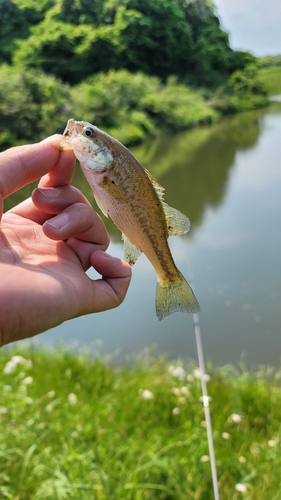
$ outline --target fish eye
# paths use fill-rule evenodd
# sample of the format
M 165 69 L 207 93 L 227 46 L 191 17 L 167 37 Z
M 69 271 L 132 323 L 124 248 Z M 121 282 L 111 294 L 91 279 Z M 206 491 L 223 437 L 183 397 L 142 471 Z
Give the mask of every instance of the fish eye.
M 93 128 L 87 127 L 83 132 L 83 134 L 87 137 L 93 137 L 95 136 L 95 132 Z

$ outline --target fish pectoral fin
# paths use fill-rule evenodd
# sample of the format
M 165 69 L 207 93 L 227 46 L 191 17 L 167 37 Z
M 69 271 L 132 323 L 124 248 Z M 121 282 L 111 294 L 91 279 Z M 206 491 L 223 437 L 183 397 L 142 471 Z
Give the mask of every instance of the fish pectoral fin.
M 169 237 L 174 236 L 185 234 L 189 231 L 191 225 L 189 220 L 186 216 L 176 209 L 171 207 L 162 201 L 163 208 L 166 218 Z
M 101 201 L 98 196 L 94 193 L 94 197 L 97 204 L 102 213 L 107 217 L 108 217 L 108 213 L 106 209 L 103 205 Z
M 142 251 L 138 249 L 135 245 L 131 243 L 127 237 L 123 234 L 122 235 L 122 239 L 124 242 L 124 257 L 125 261 L 129 263 L 131 266 L 134 265 L 139 256 L 141 255 Z

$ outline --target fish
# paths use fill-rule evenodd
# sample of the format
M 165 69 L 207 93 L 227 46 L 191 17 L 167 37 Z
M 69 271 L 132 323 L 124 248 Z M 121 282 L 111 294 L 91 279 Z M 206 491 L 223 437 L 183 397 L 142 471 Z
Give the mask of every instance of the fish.
M 87 122 L 70 119 L 66 126 L 61 144 L 61 149 L 72 149 L 93 192 L 97 205 L 105 216 L 111 218 L 113 222 L 121 232 L 124 243 L 124 259 L 132 266 L 143 252 L 154 267 L 157 277 L 155 305 L 157 318 L 161 320 L 176 312 L 198 313 L 201 308 L 191 287 L 176 266 L 167 241 L 169 237 L 187 233 L 190 227 L 190 221 L 185 215 L 164 202 L 164 189 L 150 173 L 122 143 L 97 127 Z

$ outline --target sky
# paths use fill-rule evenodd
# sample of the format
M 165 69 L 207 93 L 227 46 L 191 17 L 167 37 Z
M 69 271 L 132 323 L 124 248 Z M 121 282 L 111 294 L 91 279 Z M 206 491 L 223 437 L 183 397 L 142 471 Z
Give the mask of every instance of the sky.
M 217 14 L 220 20 L 222 28 L 226 30 L 229 34 L 230 40 L 230 45 L 233 49 L 246 50 L 259 57 L 270 55 L 276 55 L 281 54 L 281 0 L 212 0 L 217 9 Z

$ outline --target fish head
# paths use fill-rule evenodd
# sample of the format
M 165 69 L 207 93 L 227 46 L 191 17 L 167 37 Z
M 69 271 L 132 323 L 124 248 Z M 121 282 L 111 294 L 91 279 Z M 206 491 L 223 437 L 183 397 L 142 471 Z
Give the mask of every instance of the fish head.
M 113 160 L 113 153 L 111 145 L 112 138 L 107 134 L 99 129 L 95 126 L 87 122 L 70 119 L 68 122 L 64 132 L 61 144 L 62 149 L 73 149 L 75 155 L 83 167 L 89 170 L 97 170 L 104 171 L 109 168 Z

